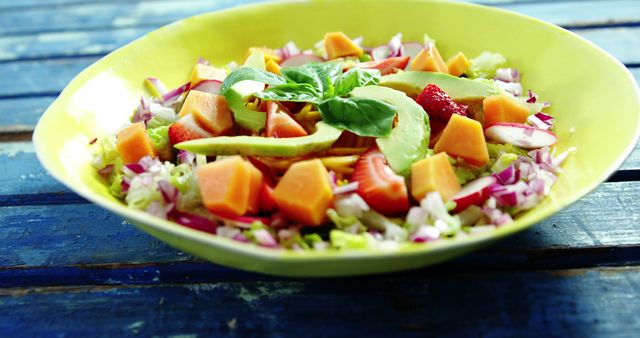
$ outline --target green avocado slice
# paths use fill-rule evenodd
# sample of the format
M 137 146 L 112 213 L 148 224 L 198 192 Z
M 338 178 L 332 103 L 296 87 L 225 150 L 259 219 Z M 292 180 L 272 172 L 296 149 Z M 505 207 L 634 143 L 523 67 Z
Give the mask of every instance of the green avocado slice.
M 246 98 L 257 92 L 264 90 L 265 84 L 256 81 L 246 80 L 237 83 L 231 87 L 225 95 L 230 109 L 233 113 L 235 122 L 240 126 L 251 131 L 258 132 L 265 127 L 266 119 L 266 113 L 249 109 L 246 106 Z M 264 53 L 258 51 L 254 51 L 249 56 L 242 67 L 249 67 L 264 71 L 266 68 L 264 60 Z
M 466 103 L 470 103 L 483 100 L 485 97 L 499 94 L 497 87 L 488 84 L 485 80 L 472 80 L 453 76 L 441 73 L 417 71 L 408 71 L 387 75 L 382 77 L 379 85 L 399 90 L 414 98 L 418 96 L 427 84 L 435 84 L 444 91 L 456 101 Z
M 378 86 L 356 87 L 351 93 L 352 96 L 381 100 L 390 104 L 397 108 L 398 122 L 396 126 L 392 129 L 391 134 L 385 137 L 380 137 L 376 139 L 378 147 L 384 155 L 393 171 L 402 176 L 409 176 L 411 169 L 413 163 L 426 157 L 427 153 L 430 136 L 430 130 L 428 116 L 421 106 L 402 92 L 397 90 Z
M 255 136 L 224 136 L 200 139 L 179 143 L 175 145 L 176 148 L 189 151 L 194 153 L 213 156 L 218 155 L 266 156 L 277 157 L 292 157 L 299 156 L 328 149 L 341 135 L 342 131 L 321 121 L 316 124 L 316 131 L 312 134 L 307 136 L 291 138 L 271 138 Z

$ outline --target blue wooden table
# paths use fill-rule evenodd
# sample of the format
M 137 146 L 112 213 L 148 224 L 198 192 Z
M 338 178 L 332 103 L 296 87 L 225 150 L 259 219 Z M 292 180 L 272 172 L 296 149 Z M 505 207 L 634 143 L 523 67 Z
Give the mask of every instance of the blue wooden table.
M 442 265 L 421 270 L 371 277 L 311 280 L 278 278 L 246 273 L 210 264 L 175 250 L 141 232 L 119 218 L 83 200 L 52 179 L 37 162 L 30 140 L 36 120 L 75 74 L 114 49 L 162 25 L 186 16 L 255 1 L 98 0 L 0 0 L 0 337 L 51 336 L 252 336 L 404 336 L 640 336 L 640 149 L 636 149 L 616 174 L 585 198 L 533 228 L 485 250 Z M 639 79 L 640 75 L 640 1 L 575 1 L 489 0 L 480 2 L 524 13 L 561 25 L 598 44 L 621 60 Z

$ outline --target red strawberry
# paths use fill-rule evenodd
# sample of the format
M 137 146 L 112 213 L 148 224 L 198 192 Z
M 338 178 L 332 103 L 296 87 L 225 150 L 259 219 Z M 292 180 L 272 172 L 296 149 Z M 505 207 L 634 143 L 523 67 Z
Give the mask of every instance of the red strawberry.
M 405 69 L 410 59 L 409 55 L 404 57 L 393 57 L 381 60 L 376 61 L 372 61 L 366 62 L 359 64 L 359 68 L 370 69 L 377 69 L 380 71 L 381 75 L 385 75 L 389 74 L 394 73 L 398 70 L 402 70 Z
M 278 207 L 275 198 L 273 197 L 273 193 L 274 187 L 265 180 L 263 180 L 260 187 L 259 192 L 259 198 L 260 210 L 266 212 L 270 212 L 275 211 Z
M 192 114 L 187 114 L 174 123 L 169 127 L 168 133 L 170 141 L 172 145 L 182 142 L 190 140 L 209 137 L 213 137 L 214 135 L 205 130 L 198 125 L 194 118 Z
M 372 148 L 361 155 L 355 166 L 351 179 L 355 181 L 359 182 L 357 193 L 376 211 L 388 216 L 393 216 L 407 212 L 409 208 L 409 204 L 408 193 L 404 178 L 394 173 L 388 165 L 384 156 L 377 148 Z
M 267 111 L 266 134 L 267 137 L 283 138 L 294 137 L 307 136 L 308 134 L 303 127 L 290 116 L 287 112 L 283 111 L 277 103 L 273 101 L 267 101 Z
M 423 90 L 416 99 L 416 102 L 423 107 L 431 119 L 437 120 L 446 123 L 450 118 L 452 114 L 456 114 L 464 116 L 467 116 L 467 106 L 457 103 L 447 94 L 435 84 L 428 84 Z

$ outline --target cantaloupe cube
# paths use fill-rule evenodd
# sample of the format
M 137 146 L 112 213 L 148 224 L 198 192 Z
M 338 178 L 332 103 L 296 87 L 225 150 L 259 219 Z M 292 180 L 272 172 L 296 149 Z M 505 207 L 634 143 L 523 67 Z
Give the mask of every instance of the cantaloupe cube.
M 314 159 L 305 161 L 297 162 L 291 165 L 274 189 L 273 194 L 275 200 L 280 210 L 282 210 L 289 219 L 308 225 L 321 225 L 325 220 L 327 211 L 333 199 L 333 193 L 329 182 L 329 178 L 327 170 L 319 159 Z
M 205 130 L 216 135 L 221 135 L 229 131 L 233 126 L 233 121 L 232 114 L 229 108 L 225 96 L 196 91 L 191 90 L 188 94 L 179 113 L 180 118 L 192 113 L 197 123 Z
M 486 164 L 490 160 L 482 126 L 478 121 L 459 115 L 453 114 L 442 133 L 434 148 L 436 153 L 445 152 L 450 156 L 463 158 L 466 162 L 474 166 L 480 167 Z
M 259 199 L 260 195 L 260 190 L 262 183 L 263 179 L 263 175 L 261 171 L 254 166 L 249 162 L 246 163 L 250 166 L 250 190 L 247 214 L 257 214 L 260 210 L 260 203 Z
M 501 122 L 525 123 L 530 113 L 528 108 L 522 104 L 506 94 L 496 95 L 487 97 L 483 100 L 484 122 L 486 128 L 493 124 Z
M 457 76 L 459 77 L 467 71 L 470 65 L 470 61 L 467 58 L 464 53 L 460 52 L 453 56 L 446 62 L 448 69 L 450 75 Z
M 190 79 L 190 87 L 192 88 L 200 82 L 204 80 L 213 80 L 224 81 L 226 76 L 226 72 L 224 69 L 202 64 L 196 64 L 192 72 Z
M 266 62 L 266 70 L 275 74 L 281 75 L 281 68 L 279 64 L 275 61 L 273 60 L 269 60 L 267 61 Z
M 118 133 L 117 138 L 117 149 L 125 164 L 136 163 L 143 157 L 147 156 L 156 157 L 156 152 L 152 142 L 147 133 L 143 122 L 139 122 L 127 126 Z
M 257 198 L 262 177 L 261 172 L 255 168 L 252 164 L 244 160 L 239 156 L 234 156 L 226 159 L 209 163 L 198 168 L 197 173 L 197 179 L 201 194 L 204 206 L 211 212 L 222 215 L 238 216 L 246 214 Z
M 439 72 L 447 74 L 449 73 L 448 67 L 444 61 L 435 45 L 431 44 L 431 45 L 425 48 L 417 54 L 410 65 L 410 69 L 414 71 L 418 71 Z
M 363 50 L 356 44 L 346 35 L 342 32 L 330 32 L 325 34 L 324 40 L 324 44 L 325 50 L 327 54 L 328 59 L 333 59 L 341 57 L 350 56 L 360 56 L 363 54 Z
M 445 202 L 450 199 L 462 189 L 458 181 L 455 173 L 446 153 L 440 153 L 412 164 L 411 169 L 411 195 L 418 201 L 422 200 L 428 192 L 437 191 Z

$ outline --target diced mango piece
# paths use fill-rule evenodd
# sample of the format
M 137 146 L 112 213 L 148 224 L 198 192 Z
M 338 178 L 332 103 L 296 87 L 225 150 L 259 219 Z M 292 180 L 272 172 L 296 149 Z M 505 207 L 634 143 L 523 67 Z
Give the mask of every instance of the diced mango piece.
M 227 75 L 225 70 L 220 68 L 213 67 L 208 65 L 200 64 L 196 64 L 192 72 L 190 79 L 190 88 L 192 88 L 200 82 L 204 80 L 213 80 L 224 81 Z
M 356 44 L 345 34 L 342 32 L 330 32 L 325 34 L 324 40 L 324 44 L 325 50 L 329 59 L 333 59 L 341 57 L 350 56 L 360 56 L 363 54 L 363 50 Z
M 281 63 L 281 58 L 276 52 L 276 51 L 270 48 L 264 47 L 250 47 L 247 51 L 246 55 L 245 56 L 245 60 L 252 54 L 257 51 L 262 52 L 264 56 L 264 61 L 267 62 L 271 60 L 272 60 L 277 63 Z
M 435 45 L 431 44 L 431 45 L 425 48 L 417 54 L 410 65 L 410 69 L 414 71 L 418 71 L 439 72 L 447 74 L 449 73 L 448 67 L 444 61 Z
M 156 156 L 156 152 L 152 142 L 147 133 L 143 122 L 139 122 L 127 126 L 118 133 L 117 138 L 117 149 L 123 160 L 124 164 L 128 164 L 138 162 L 142 157 L 149 156 L 154 157 Z
M 530 113 L 528 108 L 511 97 L 506 94 L 496 95 L 487 97 L 483 100 L 484 122 L 485 127 L 488 127 L 493 124 L 501 122 L 525 123 Z
M 464 53 L 460 52 L 453 56 L 446 62 L 448 69 L 450 75 L 457 76 L 459 77 L 467 71 L 470 65 L 470 62 Z
M 489 156 L 483 131 L 482 125 L 477 121 L 457 114 L 453 114 L 448 122 L 434 148 L 436 153 L 445 152 L 451 156 L 463 158 L 466 162 L 474 166 L 480 167 L 486 164 L 489 160 Z
M 461 190 L 457 177 L 446 153 L 440 153 L 430 157 L 419 161 L 412 164 L 411 169 L 411 195 L 418 201 L 422 200 L 428 192 L 437 191 L 445 202 L 450 199 Z
M 262 178 L 261 172 L 255 168 L 252 164 L 244 160 L 239 156 L 233 156 L 223 160 L 208 163 L 198 168 L 196 175 L 204 206 L 210 211 L 217 214 L 235 216 L 244 215 L 256 202 Z
M 279 208 L 283 211 L 288 218 L 294 221 L 300 222 L 306 225 L 321 225 L 325 220 L 325 214 L 331 203 L 333 198 L 333 193 L 329 182 L 329 178 L 327 170 L 319 159 L 314 159 L 305 161 L 298 162 L 291 165 L 274 189 L 273 195 Z
M 272 73 L 280 75 L 281 73 L 281 69 L 280 65 L 275 61 L 273 60 L 270 60 L 266 61 L 266 70 Z
M 230 130 L 233 126 L 233 121 L 232 114 L 228 106 L 225 96 L 196 91 L 191 90 L 188 94 L 181 108 L 179 115 L 181 117 L 192 114 L 198 125 L 207 131 L 217 135 L 223 134 Z

